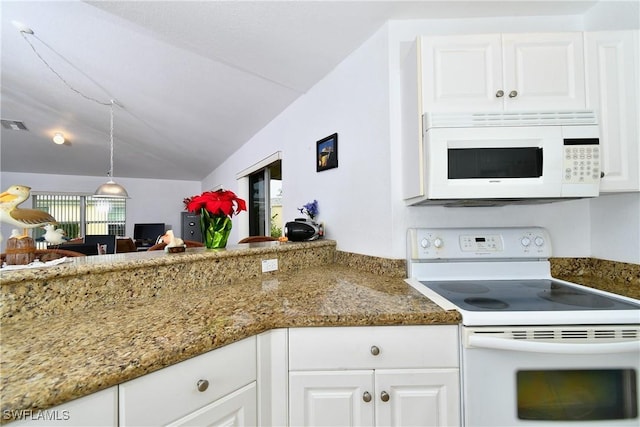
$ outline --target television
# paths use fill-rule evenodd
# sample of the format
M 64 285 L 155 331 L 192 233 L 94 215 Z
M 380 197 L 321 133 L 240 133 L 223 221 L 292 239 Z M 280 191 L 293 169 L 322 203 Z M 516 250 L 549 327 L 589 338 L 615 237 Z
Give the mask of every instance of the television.
M 135 223 L 134 226 L 134 236 L 133 236 L 137 246 L 151 246 L 156 243 L 157 238 L 165 234 L 165 223 Z

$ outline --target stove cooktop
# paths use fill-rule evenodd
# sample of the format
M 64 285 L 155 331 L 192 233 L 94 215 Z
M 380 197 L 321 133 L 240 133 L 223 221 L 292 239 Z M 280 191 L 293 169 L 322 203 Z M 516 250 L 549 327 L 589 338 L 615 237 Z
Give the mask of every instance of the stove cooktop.
M 495 227 L 491 228 L 415 228 L 407 230 L 407 283 L 444 309 L 460 311 L 464 326 L 529 325 L 573 325 L 640 324 L 640 301 L 557 279 L 551 276 L 549 259 L 552 255 L 551 237 L 546 229 L 539 227 Z
M 640 310 L 640 304 L 624 301 L 613 297 L 592 292 L 588 289 L 569 285 L 551 279 L 538 279 L 536 280 L 491 280 L 469 281 L 420 281 L 420 283 L 461 309 L 468 311 L 485 311 L 498 312 L 521 311 L 543 311 L 548 312 L 557 311 L 614 310 Z

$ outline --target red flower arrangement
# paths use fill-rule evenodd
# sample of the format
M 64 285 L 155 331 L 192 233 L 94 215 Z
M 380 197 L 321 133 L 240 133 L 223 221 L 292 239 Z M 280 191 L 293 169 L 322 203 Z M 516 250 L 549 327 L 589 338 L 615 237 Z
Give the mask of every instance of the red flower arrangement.
M 242 211 L 246 211 L 246 204 L 244 200 L 238 197 L 232 191 L 224 190 L 219 190 L 215 191 L 207 191 L 202 194 L 183 199 L 186 211 L 196 213 L 204 209 L 211 215 L 229 216 L 230 217 Z
M 186 210 L 195 213 L 200 213 L 200 223 L 203 239 L 206 247 L 210 249 L 222 248 L 226 247 L 227 242 L 232 226 L 231 217 L 242 211 L 246 211 L 246 204 L 244 200 L 238 197 L 232 191 L 224 190 L 219 190 L 215 191 L 207 191 L 201 194 L 184 199 L 183 202 Z

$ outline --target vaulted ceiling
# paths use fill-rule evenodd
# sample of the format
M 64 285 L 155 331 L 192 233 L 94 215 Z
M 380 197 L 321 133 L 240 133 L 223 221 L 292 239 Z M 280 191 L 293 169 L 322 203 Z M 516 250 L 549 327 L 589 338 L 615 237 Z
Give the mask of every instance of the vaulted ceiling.
M 580 15 L 595 4 L 591 1 L 180 1 L 2 1 L 1 101 L 0 110 L 2 120 L 22 121 L 28 130 L 1 127 L 1 171 L 97 176 L 105 176 L 109 168 L 109 102 L 114 99 L 115 177 L 201 180 L 357 48 L 389 19 L 429 19 L 502 16 Z M 55 132 L 63 132 L 68 141 L 63 145 L 54 145 L 51 140 Z M 17 22 L 34 31 L 33 35 L 19 31 Z

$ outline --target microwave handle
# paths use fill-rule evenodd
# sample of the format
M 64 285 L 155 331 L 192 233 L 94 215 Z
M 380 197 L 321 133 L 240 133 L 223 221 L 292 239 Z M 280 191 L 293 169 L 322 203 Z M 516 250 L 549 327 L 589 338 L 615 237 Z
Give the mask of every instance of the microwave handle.
M 539 342 L 472 335 L 468 339 L 468 347 L 491 349 L 540 353 L 563 354 L 596 354 L 640 352 L 640 341 L 636 340 L 632 341 L 600 343 L 596 343 L 578 344 Z

